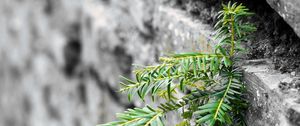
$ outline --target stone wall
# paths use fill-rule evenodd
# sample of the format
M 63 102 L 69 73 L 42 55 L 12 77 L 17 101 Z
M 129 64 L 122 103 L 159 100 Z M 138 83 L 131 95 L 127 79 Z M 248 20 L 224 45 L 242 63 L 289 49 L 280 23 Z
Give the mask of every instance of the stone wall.
M 198 51 L 211 52 L 216 42 L 212 39 L 212 29 L 210 25 L 191 18 L 187 12 L 170 7 L 159 0 L 59 0 L 1 0 L 0 5 L 0 81 L 0 126 L 90 126 L 114 120 L 116 112 L 120 112 L 127 108 L 144 105 L 136 100 L 132 103 L 127 102 L 126 95 L 117 94 L 119 75 L 130 77 L 131 65 L 136 64 L 148 65 L 157 63 L 158 57 L 168 53 L 175 52 Z M 269 83 L 262 81 L 253 84 L 249 80 L 250 98 L 255 113 L 249 113 L 249 125 L 252 120 L 259 120 L 253 125 L 274 124 L 283 125 L 283 123 L 274 121 L 277 117 L 259 118 L 269 113 L 268 106 L 278 102 L 263 100 L 256 100 L 264 98 L 261 94 L 267 94 L 274 99 L 279 99 L 278 92 L 273 95 L 275 89 L 279 90 L 278 86 L 287 76 L 278 74 L 282 78 L 271 84 L 276 83 L 275 88 L 264 86 L 264 89 L 256 89 L 257 85 L 269 85 Z M 275 110 L 285 112 L 279 118 L 286 118 L 294 124 L 299 124 L 298 109 L 294 103 L 295 97 L 292 107 L 284 108 L 278 105 Z M 246 69 L 246 80 L 257 78 L 265 80 L 264 76 L 257 76 L 255 71 L 251 68 L 252 72 Z M 174 125 L 177 121 L 176 117 L 170 117 L 167 125 Z M 249 68 L 258 66 L 257 64 L 248 64 Z M 260 114 L 260 110 L 267 110 Z M 273 73 L 266 73 L 267 76 Z

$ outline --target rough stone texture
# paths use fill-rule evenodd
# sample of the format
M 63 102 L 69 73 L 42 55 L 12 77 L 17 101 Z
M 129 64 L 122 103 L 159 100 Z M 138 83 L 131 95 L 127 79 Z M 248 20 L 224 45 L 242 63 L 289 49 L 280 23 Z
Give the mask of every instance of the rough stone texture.
M 212 29 L 208 24 L 203 24 L 202 22 L 193 20 L 189 17 L 186 16 L 187 13 L 181 10 L 169 8 L 170 7 L 160 6 L 158 9 L 159 12 L 154 21 L 155 25 L 160 29 L 158 32 L 163 34 L 161 37 L 162 42 L 163 46 L 162 45 L 164 51 L 179 52 L 193 52 L 197 51 L 206 52 L 213 52 L 213 48 L 216 43 L 217 42 L 212 39 L 213 34 Z M 164 43 L 168 44 L 169 42 L 169 45 L 165 45 Z
M 250 125 L 257 126 L 294 126 L 299 125 L 299 117 L 300 113 L 299 108 L 299 98 L 300 100 L 298 89 L 294 87 L 284 87 L 290 85 L 295 85 L 299 78 L 288 74 L 282 74 L 279 72 L 274 70 L 274 66 L 269 63 L 272 61 L 264 60 L 254 60 L 252 61 L 248 61 L 243 65 L 244 73 L 244 77 L 247 84 L 247 88 L 249 93 L 248 98 L 251 104 L 247 114 L 247 121 Z
M 300 1 L 298 0 L 267 0 L 267 1 L 273 9 L 275 9 L 279 14 L 280 15 L 285 19 L 288 24 L 292 27 L 299 37 L 300 37 L 300 5 Z

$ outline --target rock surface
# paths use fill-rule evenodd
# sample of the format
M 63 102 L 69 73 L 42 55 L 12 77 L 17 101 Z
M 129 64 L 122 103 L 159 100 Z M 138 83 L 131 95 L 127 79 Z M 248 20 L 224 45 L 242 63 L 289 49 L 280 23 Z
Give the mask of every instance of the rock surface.
M 286 22 L 292 27 L 299 37 L 300 37 L 300 5 L 300 1 L 298 0 L 267 0 L 271 7 L 277 11 L 281 17 L 283 17 Z
M 274 70 L 274 66 L 269 63 L 272 61 L 264 60 L 252 60 L 244 64 L 242 68 L 244 69 L 244 78 L 247 84 L 247 88 L 249 93 L 248 96 L 249 102 L 251 103 L 249 109 L 247 113 L 247 120 L 248 124 L 255 126 L 294 126 L 299 125 L 299 118 L 300 112 L 298 111 L 300 103 L 298 102 L 300 98 L 298 94 L 300 90 L 294 87 L 290 87 L 289 85 L 295 85 L 297 80 L 300 79 L 289 74 L 283 74 L 279 72 Z

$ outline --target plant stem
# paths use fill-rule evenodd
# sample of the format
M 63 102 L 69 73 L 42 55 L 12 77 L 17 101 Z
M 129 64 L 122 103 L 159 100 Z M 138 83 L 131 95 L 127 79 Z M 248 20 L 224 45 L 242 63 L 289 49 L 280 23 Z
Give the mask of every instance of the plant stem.
M 164 112 L 160 112 L 158 113 L 148 121 L 145 125 L 146 126 L 150 126 L 150 125 L 152 122 L 154 120 L 158 118 L 159 118 L 159 115 L 160 117 L 163 113 Z
M 224 100 L 226 97 L 232 83 L 232 77 L 231 75 L 225 91 L 224 94 L 219 103 L 216 111 L 214 115 L 214 119 L 216 120 L 219 112 L 224 101 Z
M 235 45 L 234 40 L 235 35 L 234 30 L 234 17 L 235 16 L 231 15 L 231 45 L 230 56 L 231 58 L 234 54 Z

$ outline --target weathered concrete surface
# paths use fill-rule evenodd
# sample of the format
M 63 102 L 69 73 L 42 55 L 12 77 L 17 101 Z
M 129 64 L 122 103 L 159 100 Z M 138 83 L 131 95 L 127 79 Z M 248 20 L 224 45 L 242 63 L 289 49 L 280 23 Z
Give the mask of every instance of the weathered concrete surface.
M 298 0 L 267 0 L 267 1 L 273 9 L 277 11 L 286 22 L 292 27 L 299 37 L 300 37 L 300 1 Z
M 295 77 L 289 74 L 282 74 L 277 71 L 275 71 L 273 67 L 268 60 L 255 60 L 253 61 L 249 61 L 242 67 L 244 70 L 244 77 L 247 84 L 247 88 L 249 93 L 248 98 L 250 101 L 250 106 L 247 115 L 247 121 L 249 125 L 254 126 L 294 126 L 299 125 L 299 117 L 300 113 L 299 108 L 299 101 L 300 97 L 298 93 L 298 89 L 291 87 L 283 87 L 282 83 L 286 85 L 286 86 L 296 84 L 300 77 Z

